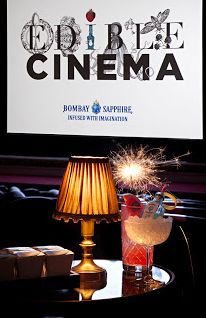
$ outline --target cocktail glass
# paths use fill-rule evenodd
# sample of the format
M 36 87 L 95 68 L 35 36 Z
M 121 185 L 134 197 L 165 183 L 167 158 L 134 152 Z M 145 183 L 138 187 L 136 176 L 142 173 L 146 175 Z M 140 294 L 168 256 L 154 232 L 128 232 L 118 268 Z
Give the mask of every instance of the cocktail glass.
M 172 217 L 165 218 L 161 216 L 155 219 L 151 217 L 152 218 L 140 218 L 137 216 L 130 216 L 125 222 L 125 230 L 130 240 L 145 247 L 146 249 L 146 270 L 141 279 L 135 281 L 136 286 L 143 286 L 151 288 L 159 288 L 163 283 L 159 281 L 153 279 L 150 269 L 149 262 L 149 254 L 150 248 L 162 243 L 166 241 L 170 234 L 172 227 L 172 221 L 173 221 Z
M 127 234 L 125 228 L 125 221 L 131 216 L 136 216 L 140 217 L 143 211 L 144 207 L 131 206 L 127 206 L 123 204 L 121 206 L 121 224 L 122 230 L 121 228 L 122 244 L 122 258 L 123 268 L 128 274 L 137 275 L 135 276 L 141 275 L 143 271 L 145 271 L 146 267 L 146 263 L 147 255 L 145 246 L 139 244 L 130 239 Z M 153 247 L 151 247 L 149 251 L 149 265 L 150 269 L 152 268 L 153 260 Z

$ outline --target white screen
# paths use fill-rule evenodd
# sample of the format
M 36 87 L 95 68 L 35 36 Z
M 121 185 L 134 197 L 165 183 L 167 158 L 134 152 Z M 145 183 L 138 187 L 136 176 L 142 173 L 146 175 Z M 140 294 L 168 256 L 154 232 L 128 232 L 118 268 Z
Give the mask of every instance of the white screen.
M 113 136 L 164 138 L 203 139 L 202 99 L 202 0 L 196 0 L 130 0 L 126 1 L 110 0 L 108 6 L 106 1 L 83 0 L 7 0 L 8 34 L 8 101 L 7 132 L 14 133 Z M 73 64 L 77 63 L 80 71 Z

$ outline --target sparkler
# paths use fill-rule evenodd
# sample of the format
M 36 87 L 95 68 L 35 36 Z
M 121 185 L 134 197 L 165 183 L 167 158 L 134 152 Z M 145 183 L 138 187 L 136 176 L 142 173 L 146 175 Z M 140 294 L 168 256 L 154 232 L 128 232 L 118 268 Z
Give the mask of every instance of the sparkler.
M 151 149 L 147 146 L 141 146 L 135 150 L 131 147 L 121 148 L 119 152 L 111 152 L 111 159 L 113 167 L 113 174 L 115 182 L 122 188 L 128 188 L 132 190 L 136 190 L 140 192 L 145 192 L 149 191 L 149 188 L 152 187 L 163 188 L 165 184 L 157 174 L 157 172 L 163 172 L 163 168 L 167 166 L 173 166 L 180 167 L 180 157 L 184 156 L 189 154 L 189 153 L 167 160 L 163 148 L 155 148 Z

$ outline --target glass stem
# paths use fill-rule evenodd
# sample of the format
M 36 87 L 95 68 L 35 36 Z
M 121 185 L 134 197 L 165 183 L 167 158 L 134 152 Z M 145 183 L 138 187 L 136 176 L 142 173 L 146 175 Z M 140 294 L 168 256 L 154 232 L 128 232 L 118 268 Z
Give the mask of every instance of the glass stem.
M 150 247 L 146 246 L 146 276 L 149 276 L 150 274 L 150 261 L 149 263 L 150 255 Z

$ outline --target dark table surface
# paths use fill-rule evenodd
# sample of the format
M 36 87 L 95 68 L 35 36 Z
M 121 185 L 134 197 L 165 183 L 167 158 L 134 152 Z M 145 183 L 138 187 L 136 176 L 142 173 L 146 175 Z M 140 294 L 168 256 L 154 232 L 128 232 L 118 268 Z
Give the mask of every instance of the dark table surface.
M 155 265 L 152 268 L 152 277 L 164 283 L 160 289 L 153 290 L 147 289 L 142 289 L 134 285 L 135 277 L 127 274 L 123 271 L 122 265 L 122 261 L 118 260 L 95 260 L 96 264 L 102 267 L 106 270 L 106 280 L 97 281 L 96 283 L 82 281 L 81 276 L 79 282 L 77 278 L 67 282 L 60 277 L 59 283 L 55 278 L 53 286 L 51 281 L 46 289 L 42 288 L 42 284 L 38 286 L 38 284 L 32 286 L 25 282 L 25 286 L 22 284 L 18 291 L 18 287 L 12 291 L 7 289 L 7 294 L 5 294 L 5 289 L 1 290 L 4 295 L 2 303 L 7 304 L 7 310 L 11 310 L 15 308 L 15 312 L 19 314 L 23 317 L 68 317 L 73 309 L 78 313 L 79 311 L 100 308 L 102 312 L 110 305 L 118 306 L 118 308 L 124 307 L 128 305 L 143 306 L 149 301 L 150 303 L 159 301 L 169 297 L 175 294 L 175 275 L 168 269 Z M 74 261 L 72 265 L 76 265 L 79 261 Z

